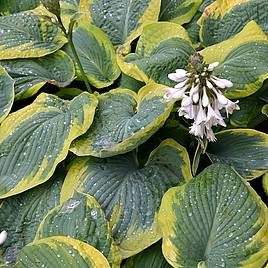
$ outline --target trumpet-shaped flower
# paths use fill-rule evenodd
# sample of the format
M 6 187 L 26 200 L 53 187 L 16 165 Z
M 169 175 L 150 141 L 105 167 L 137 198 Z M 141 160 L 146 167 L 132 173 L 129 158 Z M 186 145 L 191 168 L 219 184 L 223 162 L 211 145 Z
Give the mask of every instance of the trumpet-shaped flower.
M 178 111 L 179 115 L 184 117 L 187 119 L 192 119 L 193 122 L 189 132 L 195 136 L 202 140 L 205 138 L 209 141 L 216 141 L 216 138 L 211 127 L 219 125 L 226 127 L 221 111 L 225 110 L 227 118 L 235 110 L 239 110 L 238 101 L 234 102 L 225 97 L 221 90 L 233 87 L 233 83 L 226 79 L 216 77 L 213 73 L 215 68 L 220 64 L 215 62 L 208 65 L 203 62 L 203 58 L 197 54 L 191 57 L 188 67 L 188 70 L 178 69 L 175 72 L 168 75 L 168 78 L 178 83 L 174 88 L 165 88 L 165 98 L 169 100 L 176 99 L 182 99 L 181 106 Z

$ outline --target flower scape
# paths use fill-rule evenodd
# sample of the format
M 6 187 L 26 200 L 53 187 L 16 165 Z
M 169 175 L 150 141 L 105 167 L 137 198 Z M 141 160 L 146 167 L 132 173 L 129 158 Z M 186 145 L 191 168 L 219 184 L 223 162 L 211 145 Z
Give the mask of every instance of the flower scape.
M 22 0 L 2 0 L 0 4 L 0 267 L 11 268 L 218 268 L 268 268 L 268 35 L 268 0 Z

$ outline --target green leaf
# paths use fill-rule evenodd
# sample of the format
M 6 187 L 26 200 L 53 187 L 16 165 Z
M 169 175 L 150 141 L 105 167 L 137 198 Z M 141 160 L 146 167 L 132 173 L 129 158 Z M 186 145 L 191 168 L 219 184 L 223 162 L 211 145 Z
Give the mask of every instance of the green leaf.
M 91 196 L 76 192 L 73 197 L 51 210 L 46 216 L 41 223 L 36 234 L 35 240 L 39 240 L 47 237 L 56 236 L 65 236 L 73 238 L 89 244 L 101 252 L 108 260 L 111 265 L 115 264 L 119 265 L 121 261 L 120 253 L 112 237 L 110 226 L 105 217 L 104 213 L 96 200 Z
M 33 241 L 39 224 L 48 211 L 59 204 L 60 191 L 65 174 L 61 169 L 57 169 L 50 181 L 35 188 L 13 197 L 7 198 L 1 201 L 0 202 L 0 222 L 1 230 L 7 230 L 8 238 L 2 246 L 3 256 L 9 263 L 15 262 L 17 253 L 27 244 Z
M 25 191 L 48 180 L 52 175 L 58 163 L 62 161 L 67 155 L 70 144 L 73 140 L 86 131 L 92 123 L 97 102 L 94 96 L 87 93 L 83 93 L 71 101 L 64 101 L 55 96 L 42 93 L 37 98 L 32 104 L 16 112 L 9 115 L 4 121 L 0 127 L 0 186 L 0 198 L 8 197 Z
M 13 104 L 14 98 L 14 81 L 8 74 L 5 70 L 5 69 L 0 66 L 0 123 L 4 120 L 9 113 Z
M 55 85 L 60 87 L 64 87 L 70 84 L 74 78 L 75 74 L 74 65 L 71 58 L 67 54 L 62 51 L 59 51 L 47 56 L 35 59 L 26 59 L 6 60 L 0 61 L 0 64 L 6 69 L 10 76 L 14 79 L 15 83 L 15 98 L 16 100 L 30 97 L 36 94 L 41 87 L 47 82 Z
M 91 25 L 87 23 L 79 23 L 75 29 L 73 33 L 73 42 L 84 71 L 87 77 L 89 82 L 95 87 L 100 88 L 106 87 L 110 85 L 117 79 L 120 74 L 120 70 L 116 62 L 116 56 L 115 51 L 112 44 L 106 34 L 100 29 L 95 26 Z M 80 72 L 77 66 L 77 71 L 78 79 L 83 80 Z M 66 47 L 66 49 L 71 56 L 73 57 L 72 53 L 69 47 Z
M 86 134 L 73 142 L 70 150 L 77 155 L 82 156 L 89 155 L 99 157 L 107 157 L 128 152 L 132 150 L 144 142 L 163 125 L 165 121 L 168 117 L 174 103 L 165 101 L 164 96 L 163 86 L 151 84 L 142 88 L 137 94 L 131 90 L 123 89 L 115 89 L 99 96 L 99 104 L 92 127 L 88 130 Z
M 128 259 L 127 259 L 126 263 L 121 267 L 124 268 L 145 268 L 143 267 L 150 268 L 169 268 L 173 267 L 169 265 L 165 259 L 162 254 L 161 247 L 161 243 L 158 242 L 147 249 L 146 249 L 138 254 Z
M 238 173 L 246 179 L 250 180 L 258 177 L 265 173 L 268 169 L 268 135 L 264 133 L 251 129 L 235 129 L 229 130 L 222 131 L 216 134 L 217 142 L 213 143 L 210 143 L 207 149 L 207 153 L 212 162 L 217 162 L 226 163 L 232 165 Z
M 83 94 L 83 90 L 82 90 L 78 88 L 61 88 L 60 90 L 55 93 L 55 95 L 63 99 L 70 100 L 71 100 L 75 97 L 81 94 L 82 92 Z
M 207 63 L 220 62 L 220 64 L 214 71 L 215 75 L 229 80 L 233 82 L 234 86 L 225 90 L 224 92 L 227 97 L 232 98 L 239 98 L 246 97 L 254 93 L 262 87 L 264 80 L 268 78 L 268 59 L 266 56 L 268 53 L 268 39 L 266 35 L 254 21 L 250 21 L 241 32 L 232 38 L 221 43 L 209 47 L 201 51 L 200 53 L 204 58 Z
M 182 24 L 190 22 L 193 17 L 198 10 L 199 7 L 202 2 L 202 0 L 162 0 L 161 3 L 161 9 L 160 11 L 159 20 L 164 21 L 170 21 L 182 25 Z
M 240 110 L 233 113 L 230 117 L 230 122 L 233 127 L 240 128 L 245 128 L 250 126 L 256 119 L 261 113 L 262 108 L 265 102 L 261 100 L 257 93 L 259 92 L 259 91 L 254 94 L 246 98 L 242 99 L 239 100 L 239 104 Z
M 263 106 L 261 112 L 262 110 L 262 113 L 268 117 L 268 104 L 267 104 Z
M 101 28 L 105 32 L 106 32 L 114 45 L 124 45 L 124 50 L 126 53 L 130 51 L 130 43 L 141 34 L 143 26 L 151 22 L 157 22 L 160 9 L 160 0 L 134 0 L 136 1 L 124 0 L 120 1 L 114 0 L 105 1 L 101 0 L 81 0 L 80 11 L 88 13 L 87 21 Z
M 139 166 L 135 152 L 103 159 L 91 157 L 77 158 L 70 168 L 63 186 L 62 191 L 61 201 L 65 201 L 72 196 L 75 190 L 89 194 L 95 197 L 102 207 L 111 224 L 115 241 L 119 245 L 122 255 L 126 258 L 132 256 L 160 239 L 156 218 L 162 197 L 165 191 L 171 187 L 183 183 L 191 177 L 189 157 L 185 148 L 181 146 L 173 140 L 166 140 L 156 149 L 151 153 L 147 162 L 144 166 Z
M 7 16 L 0 17 L 0 60 L 8 59 L 41 57 L 53 53 L 65 44 L 67 40 L 60 28 L 55 23 L 54 25 L 49 17 L 42 15 L 35 14 L 31 12 L 23 12 Z
M 264 191 L 268 197 L 268 172 L 263 176 L 262 183 Z
M 185 68 L 188 63 L 189 56 L 194 53 L 194 50 L 186 30 L 181 26 L 174 23 L 166 22 L 160 22 L 154 23 L 145 26 L 142 34 L 138 42 L 135 53 L 131 53 L 125 57 L 118 55 L 118 62 L 122 72 L 136 79 L 147 83 L 151 80 L 157 83 L 168 85 L 173 85 L 175 84 L 168 79 L 168 74 L 179 68 Z
M 145 83 L 144 83 L 133 78 L 123 73 L 121 75 L 118 87 L 120 88 L 124 88 L 129 89 L 137 93 L 144 85 L 145 87 Z
M 195 178 L 184 185 L 170 189 L 163 198 L 158 219 L 160 228 L 163 236 L 163 243 L 162 247 L 164 256 L 173 267 L 183 267 L 188 268 L 197 267 L 216 268 L 214 267 L 261 268 L 267 260 L 268 232 L 268 212 L 267 208 L 253 189 L 239 176 L 230 167 L 225 165 L 215 164 L 207 168 Z
M 59 0 L 41 0 L 41 2 L 48 11 L 52 13 L 58 17 L 60 17 L 60 5 Z
M 67 29 L 69 28 L 69 24 L 72 17 L 74 15 L 78 12 L 79 12 L 80 2 L 80 0 L 60 0 L 60 7 L 61 15 L 61 19 L 66 30 Z
M 249 21 L 254 20 L 260 25 L 265 33 L 268 34 L 268 6 L 266 0 L 244 0 L 228 1 L 216 0 L 210 5 L 206 8 L 199 22 L 201 26 L 200 37 L 202 41 L 205 46 L 213 45 L 213 44 L 221 42 L 228 39 L 241 31 L 243 28 Z
M 47 238 L 40 240 L 34 242 L 30 244 L 23 248 L 18 257 L 18 260 L 14 267 L 15 268 L 38 268 L 42 267 L 51 268 L 72 268 L 76 267 L 83 268 L 108 268 L 110 267 L 107 260 L 105 258 L 100 252 L 91 246 L 81 241 L 66 237 L 62 236 L 55 236 L 53 237 Z
M 40 5 L 40 0 L 25 0 L 21 1 L 15 0 L 9 0 L 7 1 L 0 1 L 0 14 L 3 15 L 7 15 L 33 9 Z

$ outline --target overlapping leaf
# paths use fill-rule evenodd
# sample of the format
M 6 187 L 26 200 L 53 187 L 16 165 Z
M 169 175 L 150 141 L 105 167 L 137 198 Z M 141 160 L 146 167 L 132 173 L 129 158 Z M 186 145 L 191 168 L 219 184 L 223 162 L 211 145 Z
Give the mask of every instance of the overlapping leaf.
M 8 74 L 5 70 L 5 69 L 0 66 L 0 123 L 4 120 L 10 111 L 14 100 L 14 81 Z
M 90 155 L 98 157 L 106 157 L 128 152 L 132 150 L 144 142 L 163 125 L 165 121 L 168 117 L 174 103 L 165 101 L 163 97 L 164 93 L 163 86 L 151 84 L 142 88 L 137 94 L 131 90 L 123 89 L 115 89 L 99 96 L 99 105 L 91 128 L 82 136 L 73 142 L 70 150 L 80 156 Z
M 51 210 L 42 221 L 38 229 L 35 240 L 37 240 L 53 236 L 67 236 L 89 244 L 101 252 L 108 260 L 110 264 L 120 264 L 121 259 L 119 251 L 113 240 L 110 227 L 100 206 L 94 198 L 77 192 L 73 197 L 67 200 L 67 201 Z
M 67 54 L 62 51 L 57 51 L 57 52 L 47 56 L 39 58 L 33 59 L 26 59 L 6 60 L 0 61 L 0 64 L 6 69 L 10 76 L 14 79 L 15 83 L 15 89 L 16 99 L 21 99 L 26 98 L 32 96 L 37 93 L 40 88 L 47 82 L 55 85 L 60 87 L 64 87 L 71 83 L 74 78 L 75 72 L 73 63 L 71 59 Z
M 136 255 L 128 259 L 126 262 L 122 267 L 123 268 L 140 268 L 144 267 L 149 268 L 169 268 L 173 267 L 169 265 L 165 259 L 162 254 L 161 245 L 160 241 L 147 249 Z
M 9 59 L 41 57 L 53 53 L 65 44 L 67 40 L 60 28 L 55 24 L 51 20 L 48 16 L 41 15 L 30 12 L 22 12 L 7 16 L 0 17 L 0 60 Z
M 40 0 L 26 0 L 22 1 L 14 0 L 9 0 L 7 1 L 1 1 L 0 4 L 0 14 L 3 15 L 7 15 L 15 13 L 22 11 L 30 10 L 35 8 L 40 5 Z
M 102 207 L 107 217 L 111 223 L 114 237 L 124 257 L 129 257 L 149 246 L 160 239 L 157 227 L 156 217 L 162 196 L 167 189 L 175 185 L 182 184 L 191 177 L 189 158 L 186 149 L 172 140 L 166 140 L 156 149 L 151 153 L 147 162 L 143 167 L 139 167 L 136 157 L 133 152 L 108 158 L 102 159 L 91 157 L 77 158 L 70 168 L 63 186 L 61 200 L 64 201 L 74 194 L 75 190 L 90 194 L 95 197 Z
M 202 41 L 205 46 L 213 45 L 213 44 L 221 42 L 231 37 L 240 32 L 243 28 L 249 21 L 254 20 L 259 24 L 266 33 L 268 33 L 268 6 L 266 0 L 237 0 L 233 1 L 223 0 L 216 0 L 210 5 L 206 8 L 200 20 L 201 29 L 200 36 Z
M 207 63 L 220 62 L 220 65 L 215 70 L 215 75 L 229 80 L 233 82 L 234 86 L 225 90 L 225 96 L 232 98 L 239 98 L 248 96 L 254 93 L 261 88 L 263 82 L 268 76 L 268 59 L 266 56 L 268 52 L 268 39 L 266 35 L 254 21 L 250 21 L 239 34 L 230 39 L 209 47 L 200 52 Z
M 160 210 L 159 219 L 161 229 L 163 237 L 163 243 L 162 247 L 164 255 L 168 262 L 174 267 L 183 267 L 187 268 L 198 267 L 205 267 L 209 268 L 222 267 L 252 267 L 261 268 L 267 260 L 268 236 L 267 230 L 268 226 L 268 212 L 267 208 L 260 198 L 250 186 L 228 166 L 215 164 L 209 167 L 195 178 L 183 186 L 175 187 L 169 190 L 163 198 Z
M 161 3 L 161 8 L 159 18 L 159 20 L 164 21 L 170 21 L 182 25 L 182 24 L 190 22 L 193 17 L 197 11 L 199 7 L 202 2 L 202 0 L 162 0 Z
M 11 196 L 24 191 L 42 183 L 49 179 L 53 173 L 58 163 L 62 161 L 66 156 L 71 142 L 76 138 L 87 130 L 92 123 L 97 102 L 94 96 L 87 93 L 83 93 L 71 101 L 64 101 L 55 96 L 42 93 L 38 97 L 32 104 L 12 114 L 4 121 L 0 127 L 0 134 L 0 198 Z
M 41 240 L 35 241 L 23 248 L 18 257 L 18 260 L 14 267 L 15 268 L 43 267 L 50 268 L 72 268 L 76 267 L 85 268 L 108 268 L 110 267 L 107 260 L 105 258 L 100 252 L 91 246 L 81 241 L 66 237 L 62 236 L 53 236 L 55 237 L 46 238 Z
M 60 0 L 61 17 L 63 24 L 67 30 L 69 25 L 72 16 L 76 14 L 75 13 L 79 12 L 80 2 L 80 0 Z
M 124 52 L 130 52 L 130 44 L 134 39 L 140 35 L 143 26 L 148 23 L 157 21 L 160 9 L 160 0 L 138 0 L 134 1 L 126 0 L 119 1 L 115 0 L 106 1 L 100 0 L 81 0 L 80 11 L 87 13 L 89 22 L 101 28 L 105 32 L 107 33 L 110 39 L 114 45 L 124 45 Z
M 48 211 L 59 204 L 60 192 L 64 176 L 64 174 L 61 169 L 57 169 L 50 181 L 33 189 L 13 197 L 7 198 L 1 201 L 0 202 L 0 221 L 1 231 L 3 230 L 7 231 L 8 237 L 6 241 L 1 247 L 4 259 L 11 263 L 15 262 L 17 253 L 27 244 L 33 241 L 38 227 L 41 221 Z
M 226 163 L 232 165 L 238 173 L 247 179 L 253 179 L 258 177 L 265 173 L 268 169 L 268 135 L 264 133 L 251 129 L 234 129 L 232 130 L 228 130 L 222 131 L 216 134 L 217 142 L 209 144 L 207 152 L 208 155 L 213 162 L 217 162 Z
M 188 62 L 189 56 L 195 52 L 191 45 L 191 42 L 185 29 L 177 24 L 168 22 L 159 22 L 157 23 L 153 23 L 145 26 L 142 34 L 138 42 L 135 53 L 131 53 L 125 57 L 118 55 L 118 62 L 122 72 L 136 79 L 147 83 L 150 79 L 158 83 L 168 85 L 174 85 L 168 78 L 168 74 L 179 68 L 185 68 Z
M 263 188 L 267 196 L 268 196 L 268 172 L 263 176 L 262 185 L 263 183 Z
M 116 62 L 115 51 L 112 44 L 106 34 L 100 29 L 88 23 L 79 23 L 78 27 L 76 27 L 73 33 L 73 40 L 76 50 L 84 71 L 90 83 L 94 86 L 100 88 L 106 87 L 110 85 L 117 79 L 120 74 L 120 70 Z M 78 66 L 77 69 L 78 78 L 82 80 L 80 72 Z M 69 48 L 66 49 L 71 56 L 72 54 Z

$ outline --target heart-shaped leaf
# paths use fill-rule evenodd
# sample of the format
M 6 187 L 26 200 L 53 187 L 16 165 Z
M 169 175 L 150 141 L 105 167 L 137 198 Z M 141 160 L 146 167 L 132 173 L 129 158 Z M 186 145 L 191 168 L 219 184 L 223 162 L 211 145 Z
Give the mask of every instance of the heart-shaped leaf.
M 110 85 L 117 79 L 120 74 L 120 70 L 116 62 L 116 56 L 115 51 L 112 44 L 106 34 L 102 30 L 95 26 L 91 25 L 87 23 L 79 23 L 75 29 L 73 33 L 73 40 L 76 50 L 84 71 L 89 81 L 94 87 L 101 88 L 106 87 Z M 80 72 L 78 66 L 77 69 L 78 79 L 84 80 L 83 79 Z M 65 48 L 72 57 L 73 57 L 69 47 Z
M 0 27 L 1 31 L 0 38 L 0 60 L 8 59 L 41 57 L 53 53 L 65 44 L 67 40 L 60 28 L 55 24 L 51 20 L 48 16 L 41 15 L 30 12 L 21 12 L 13 15 L 0 17 Z
M 41 93 L 32 104 L 16 112 L 9 115 L 4 121 L 0 127 L 0 193 L 0 198 L 11 196 L 27 190 L 48 180 L 52 175 L 58 163 L 62 161 L 66 156 L 71 142 L 86 131 L 92 123 L 95 109 L 97 105 L 97 100 L 94 96 L 87 93 L 82 94 L 70 101 L 64 101 L 53 95 Z
M 158 83 L 168 85 L 173 85 L 175 84 L 168 79 L 168 74 L 179 68 L 185 68 L 188 63 L 189 56 L 195 52 L 191 44 L 191 42 L 185 29 L 177 24 L 168 22 L 160 22 L 154 23 L 145 26 L 137 45 L 135 53 L 131 53 L 125 57 L 118 55 L 118 62 L 122 72 L 136 79 L 148 83 L 150 79 Z
M 62 51 L 57 51 L 57 52 L 47 56 L 35 59 L 26 59 L 6 60 L 0 61 L 0 64 L 6 69 L 10 76 L 14 79 L 15 83 L 15 98 L 16 100 L 25 98 L 30 97 L 37 93 L 40 88 L 47 82 L 55 85 L 60 87 L 64 87 L 71 83 L 74 78 L 75 73 L 74 66 L 71 58 L 67 54 Z
M 229 80 L 233 82 L 234 86 L 225 90 L 225 96 L 232 98 L 240 98 L 248 96 L 254 93 L 261 88 L 263 82 L 268 76 L 268 58 L 266 57 L 268 53 L 268 39 L 266 35 L 254 21 L 250 21 L 241 32 L 232 38 L 223 42 L 209 47 L 201 51 L 200 53 L 204 58 L 207 63 L 220 62 L 220 65 L 215 70 L 215 75 Z
M 200 36 L 202 41 L 205 46 L 213 45 L 213 44 L 221 42 L 231 37 L 240 32 L 243 28 L 249 21 L 254 20 L 262 27 L 266 34 L 268 34 L 268 6 L 266 0 L 246 0 L 228 1 L 216 0 L 210 5 L 206 8 L 199 22 L 201 26 Z
M 226 163 L 232 165 L 239 174 L 248 180 L 256 178 L 260 176 L 265 173 L 268 169 L 268 135 L 264 133 L 251 129 L 234 129 L 232 130 L 228 130 L 222 131 L 216 134 L 217 142 L 209 144 L 207 151 L 208 156 L 213 162 L 217 162 Z
M 120 253 L 111 235 L 111 229 L 100 206 L 96 200 L 91 196 L 76 192 L 73 197 L 67 200 L 67 201 L 51 210 L 46 216 L 41 223 L 36 234 L 35 240 L 39 240 L 47 237 L 56 236 L 67 236 L 89 244 L 101 252 L 108 260 L 111 265 L 114 264 L 119 265 L 121 261 Z
M 202 2 L 202 0 L 162 0 L 161 3 L 161 8 L 159 18 L 159 20 L 164 21 L 170 21 L 182 25 L 182 24 L 190 22 L 193 17 L 197 11 L 199 7 Z
M 91 157 L 77 158 L 70 168 L 63 186 L 62 191 L 61 201 L 65 201 L 72 196 L 75 190 L 89 194 L 95 197 L 102 207 L 111 224 L 115 241 L 119 245 L 122 255 L 126 258 L 139 252 L 160 239 L 156 219 L 162 196 L 166 190 L 175 185 L 182 184 L 191 177 L 189 157 L 185 148 L 181 146 L 173 140 L 166 140 L 160 144 L 160 146 L 151 153 L 147 162 L 143 167 L 139 167 L 134 151 L 130 153 L 109 158 L 102 159 Z
M 0 14 L 3 15 L 7 15 L 33 9 L 40 5 L 40 0 L 25 0 L 21 1 L 15 0 L 9 0 L 7 1 L 0 1 Z
M 17 263 L 15 264 L 14 268 L 44 267 L 49 268 L 72 268 L 76 267 L 83 268 L 110 268 L 108 262 L 102 254 L 97 250 L 91 246 L 81 241 L 66 237 L 62 236 L 55 236 L 53 237 L 47 238 L 40 240 L 35 241 L 29 245 L 25 246 L 19 254 Z
M 5 69 L 0 66 L 0 123 L 4 120 L 10 111 L 13 104 L 14 98 L 14 81 L 8 74 L 5 70 Z
M 124 268 L 140 268 L 144 267 L 149 268 L 169 268 L 173 267 L 169 265 L 163 256 L 161 248 L 161 244 L 162 243 L 158 242 L 157 243 L 148 248 L 136 255 L 128 259 L 127 259 L 126 263 L 121 267 Z
M 105 1 L 101 0 L 81 0 L 80 10 L 87 13 L 89 22 L 101 28 L 105 32 L 107 33 L 110 39 L 114 45 L 124 45 L 125 49 L 125 53 L 130 51 L 130 43 L 136 38 L 140 35 L 143 26 L 148 23 L 157 21 L 160 9 L 160 0 L 138 0 L 134 1 L 124 0 L 120 1 L 114 0 Z
M 207 168 L 195 178 L 183 186 L 175 187 L 169 190 L 163 198 L 159 215 L 159 224 L 163 237 L 163 243 L 162 247 L 164 256 L 173 267 L 183 267 L 187 268 L 198 267 L 205 267 L 209 268 L 222 267 L 262 268 L 267 259 L 268 233 L 268 209 L 255 192 L 241 177 L 228 166 L 216 164 Z
M 106 157 L 128 152 L 132 150 L 144 142 L 163 125 L 165 121 L 168 117 L 174 103 L 165 101 L 163 97 L 164 93 L 163 89 L 164 87 L 160 85 L 151 84 L 142 88 L 137 94 L 131 90 L 123 89 L 115 89 L 99 96 L 99 105 L 92 125 L 85 135 L 82 136 L 73 143 L 70 150 L 74 153 L 80 156 L 90 155 L 98 157 Z
M 51 180 L 44 184 L 16 196 L 4 199 L 5 200 L 0 201 L 0 229 L 7 231 L 8 238 L 1 247 L 4 259 L 11 263 L 15 262 L 17 253 L 27 244 L 33 241 L 38 227 L 41 221 L 48 211 L 59 204 L 61 186 L 65 175 L 62 169 L 57 169 Z

